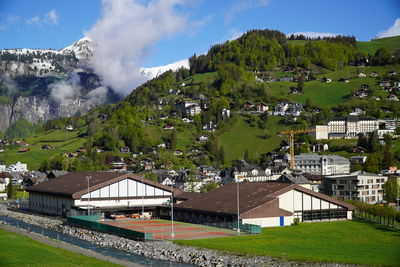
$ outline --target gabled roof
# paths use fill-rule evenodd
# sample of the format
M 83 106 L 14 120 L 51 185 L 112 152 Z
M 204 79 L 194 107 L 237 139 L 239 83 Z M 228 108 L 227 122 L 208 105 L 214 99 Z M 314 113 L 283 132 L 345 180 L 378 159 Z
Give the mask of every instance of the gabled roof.
M 72 172 L 65 175 L 55 178 L 43 183 L 28 188 L 26 191 L 31 192 L 38 192 L 72 197 L 74 199 L 79 199 L 83 195 L 87 193 L 88 187 L 87 176 L 91 177 L 89 181 L 89 190 L 92 191 L 128 178 L 141 182 L 142 178 L 134 174 L 130 173 L 104 172 Z M 167 191 L 171 191 L 170 187 L 145 179 L 143 179 L 144 183 Z
M 302 175 L 300 174 L 292 174 L 288 173 L 290 174 L 284 174 L 280 176 L 277 180 L 278 181 L 283 182 L 287 182 L 295 184 L 310 184 L 310 181 Z
M 260 207 L 260 206 L 277 200 L 277 197 L 293 189 L 322 199 L 346 208 L 350 210 L 355 210 L 354 206 L 342 201 L 333 198 L 323 194 L 315 192 L 295 184 L 272 182 L 256 182 L 252 183 L 239 183 L 239 207 L 240 215 Z M 199 196 L 173 206 L 179 209 L 185 209 L 235 215 L 237 212 L 236 198 L 237 199 L 237 183 L 230 183 L 221 187 L 199 195 Z

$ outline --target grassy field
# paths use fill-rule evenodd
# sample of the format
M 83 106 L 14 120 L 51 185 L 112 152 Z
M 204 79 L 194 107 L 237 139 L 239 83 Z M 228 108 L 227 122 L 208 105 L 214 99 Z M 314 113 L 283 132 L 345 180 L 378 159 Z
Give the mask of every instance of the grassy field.
M 78 131 L 74 131 L 70 132 L 63 130 L 51 130 L 45 133 L 29 138 L 27 138 L 24 140 L 32 146 L 29 147 L 30 151 L 22 154 L 18 153 L 19 147 L 6 147 L 5 153 L 0 153 L 0 160 L 4 160 L 7 165 L 14 163 L 18 161 L 23 162 L 28 164 L 28 169 L 32 170 L 36 170 L 40 165 L 44 159 L 55 155 L 61 153 L 68 153 L 76 151 L 80 147 L 86 142 L 86 139 L 78 136 L 83 132 Z M 47 144 L 51 145 L 54 148 L 50 150 L 42 150 L 42 145 Z
M 0 266 L 120 266 L 115 264 L 114 264 L 89 257 L 58 248 L 50 246 L 21 235 L 0 229 Z
M 386 47 L 390 50 L 392 50 L 396 49 L 400 47 L 400 36 L 394 36 L 396 37 L 392 37 L 377 39 L 369 41 L 358 41 L 357 43 L 358 49 L 365 51 L 371 54 L 374 54 L 378 49 L 382 47 Z M 288 40 L 288 43 L 299 45 L 304 45 L 310 41 L 304 40 Z
M 225 158 L 227 162 L 238 159 L 242 159 L 246 149 L 249 151 L 250 158 L 257 158 L 262 154 L 271 151 L 277 147 L 284 138 L 276 136 L 276 132 L 289 128 L 290 127 L 278 123 L 281 117 L 269 117 L 266 129 L 261 129 L 256 126 L 252 127 L 245 121 L 245 117 L 241 116 L 231 129 L 219 136 L 219 143 L 223 146 L 225 154 Z M 264 138 L 266 132 L 269 136 L 268 138 Z
M 367 51 L 368 53 L 373 54 L 381 47 L 386 47 L 390 50 L 392 50 L 396 49 L 400 47 L 400 36 L 394 36 L 396 37 L 392 37 L 377 39 L 367 42 L 357 42 L 358 44 L 358 48 L 361 50 Z
M 331 107 L 343 103 L 352 92 L 352 90 L 359 90 L 363 84 L 368 84 L 371 88 L 378 89 L 377 81 L 380 78 L 373 78 L 369 77 L 363 78 L 357 78 L 357 72 L 360 71 L 368 75 L 372 72 L 377 72 L 380 77 L 387 74 L 389 70 L 393 70 L 400 71 L 400 65 L 396 65 L 384 66 L 385 67 L 376 66 L 361 68 L 350 66 L 343 67 L 339 70 L 325 73 L 317 75 L 318 80 L 304 82 L 304 92 L 300 94 L 290 94 L 290 87 L 297 87 L 297 83 L 293 82 L 275 82 L 269 84 L 270 88 L 269 91 L 272 96 L 279 98 L 283 98 L 305 104 L 308 98 L 312 100 L 312 102 L 322 107 Z M 376 95 L 386 98 L 388 93 L 378 90 Z M 322 77 L 326 77 L 332 79 L 332 83 L 324 83 L 321 81 Z M 339 78 L 348 78 L 349 82 L 347 83 L 339 82 Z
M 400 243 L 400 230 L 396 230 L 388 229 L 381 225 L 369 223 L 348 221 L 342 222 L 308 223 L 287 227 L 264 228 L 262 234 L 252 236 L 232 237 L 214 239 L 174 241 L 179 244 L 202 247 L 250 255 L 267 255 L 282 258 L 289 260 L 332 262 L 372 265 L 398 266 L 400 262 L 400 255 L 399 251 Z

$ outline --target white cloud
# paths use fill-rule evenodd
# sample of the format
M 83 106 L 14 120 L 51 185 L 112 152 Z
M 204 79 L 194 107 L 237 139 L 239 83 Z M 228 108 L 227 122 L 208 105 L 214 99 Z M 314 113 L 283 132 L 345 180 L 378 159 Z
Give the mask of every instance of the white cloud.
M 38 15 L 30 18 L 26 20 L 26 23 L 29 25 L 33 25 L 42 26 L 43 24 L 56 25 L 58 24 L 58 21 L 59 17 L 56 10 L 54 8 L 47 13 L 41 16 Z
M 29 26 L 30 25 L 34 24 L 41 25 L 41 20 L 39 16 L 35 16 L 31 18 L 26 20 L 26 22 Z
M 90 30 L 85 32 L 85 36 L 89 38 L 94 44 L 93 56 L 91 59 L 91 63 L 94 70 L 102 79 L 102 85 L 110 87 L 123 97 L 136 87 L 144 82 L 146 78 L 140 73 L 140 67 L 151 52 L 154 45 L 161 40 L 183 30 L 186 24 L 186 20 L 184 16 L 176 13 L 174 9 L 178 5 L 183 3 L 183 0 L 154 0 L 146 3 L 139 0 L 103 0 L 102 9 L 102 16 Z
M 380 31 L 376 36 L 376 38 L 382 38 L 396 36 L 400 35 L 400 18 L 397 18 L 392 26 L 387 29 L 388 30 Z
M 50 11 L 46 14 L 45 13 L 45 17 L 44 21 L 51 24 L 57 25 L 58 23 L 59 16 L 58 15 L 55 9 L 53 9 Z
M 242 36 L 244 33 L 238 29 L 237 28 L 233 28 L 231 29 L 230 29 L 229 33 L 229 37 L 227 39 L 231 41 L 235 40 Z
M 75 98 L 80 96 L 81 87 L 80 86 L 80 79 L 79 75 L 73 72 L 69 75 L 68 79 L 57 82 L 50 85 L 49 84 L 49 88 L 51 91 L 51 96 L 56 102 L 61 103 L 66 99 L 68 99 Z
M 320 38 L 327 37 L 334 37 L 342 34 L 331 33 L 325 32 L 296 32 L 294 33 L 290 33 L 285 36 L 289 36 L 288 37 L 293 34 L 294 35 L 303 35 L 307 37 L 314 38 L 315 38 L 322 37 Z
M 269 2 L 269 0 L 240 0 L 230 7 L 227 12 L 226 12 L 224 21 L 225 23 L 226 24 L 230 23 L 238 13 L 254 8 L 267 6 Z

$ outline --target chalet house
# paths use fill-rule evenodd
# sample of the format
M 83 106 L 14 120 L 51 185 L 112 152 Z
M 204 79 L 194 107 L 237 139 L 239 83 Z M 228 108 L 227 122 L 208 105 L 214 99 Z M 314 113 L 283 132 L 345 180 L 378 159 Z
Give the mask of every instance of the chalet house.
M 111 171 L 125 171 L 126 169 L 126 165 L 122 159 L 123 158 L 121 158 L 117 156 L 114 156 L 110 159 L 112 160 L 108 160 L 108 164 L 110 168 Z
M 212 132 L 216 130 L 217 126 L 216 124 L 215 124 L 211 121 L 205 125 L 203 125 L 202 129 L 207 131 Z
M 235 165 L 231 173 L 231 178 L 233 178 L 235 182 L 236 181 L 260 182 L 270 180 L 270 174 L 267 174 L 262 168 L 253 166 L 242 160 Z
M 125 147 L 121 147 L 120 150 L 121 153 L 130 153 L 130 148 L 127 146 L 123 146 Z
M 352 149 L 352 153 L 364 153 L 366 149 L 364 147 L 358 146 L 354 146 Z
M 294 78 L 293 77 L 285 76 L 280 78 L 279 77 L 279 81 L 288 82 L 293 82 L 294 80 Z
M 192 100 L 183 100 L 179 102 L 176 105 L 177 110 L 185 116 L 189 116 L 192 117 L 201 113 L 201 109 L 200 104 L 197 103 Z
M 374 78 L 378 77 L 378 73 L 376 72 L 371 72 L 369 76 Z
M 392 94 L 390 95 L 389 95 L 387 99 L 391 101 L 399 101 L 398 97 L 396 95 Z
M 231 115 L 231 111 L 228 109 L 223 109 L 221 112 L 222 118 L 225 119 L 229 118 Z
M 250 102 L 247 101 L 243 106 L 244 109 L 249 110 L 253 108 L 254 108 L 254 104 Z
M 301 174 L 295 173 L 286 173 L 288 174 L 283 174 L 275 181 L 283 183 L 297 184 L 302 186 L 308 189 L 311 189 L 310 185 L 310 181 L 305 177 Z
M 201 135 L 198 139 L 199 142 L 207 142 L 208 140 L 208 136 L 206 135 Z
M 385 129 L 395 130 L 396 128 L 400 126 L 400 119 L 386 119 L 385 122 Z
M 42 148 L 41 146 L 42 150 L 50 150 L 54 148 L 52 146 L 48 144 L 44 144 L 43 146 L 42 144 Z
M 185 123 L 189 123 L 193 122 L 193 120 L 186 118 L 182 118 L 182 121 Z
M 301 114 L 302 110 L 302 105 L 299 103 L 288 103 L 282 102 L 275 106 L 274 113 L 275 116 L 284 116 L 288 115 L 297 117 L 298 116 Z
M 358 91 L 353 95 L 355 98 L 367 98 L 369 94 L 368 93 L 366 90 L 362 89 Z
M 141 160 L 140 164 L 143 169 L 147 171 L 147 170 L 151 170 L 154 169 L 155 165 L 155 163 L 152 159 L 148 158 L 144 158 L 146 159 Z
M 175 128 L 173 127 L 175 126 L 168 124 L 164 126 L 163 129 L 167 130 L 171 130 Z
M 266 104 L 262 103 L 261 103 L 257 105 L 257 112 L 258 112 L 262 113 L 267 111 L 268 110 L 268 106 Z
M 367 156 L 364 156 L 358 155 L 356 156 L 351 156 L 350 159 L 350 163 L 355 164 L 362 164 L 366 162 Z
M 390 82 L 388 81 L 380 81 L 379 84 L 380 87 L 390 87 Z
M 366 113 L 365 111 L 359 108 L 355 108 L 351 113 L 348 114 L 351 116 L 356 116 L 365 115 Z
M 166 148 L 166 144 L 165 143 L 161 143 L 156 146 L 159 148 Z
M 283 140 L 280 145 L 280 150 L 288 150 L 290 149 L 290 145 L 288 141 L 284 140 Z
M 18 151 L 18 153 L 25 153 L 30 151 L 30 149 L 25 147 L 24 148 L 20 148 Z
M 182 156 L 183 154 L 184 153 L 180 150 L 175 150 L 173 153 L 174 156 Z
M 322 80 L 322 82 L 326 83 L 330 83 L 333 81 L 329 78 L 323 77 Z

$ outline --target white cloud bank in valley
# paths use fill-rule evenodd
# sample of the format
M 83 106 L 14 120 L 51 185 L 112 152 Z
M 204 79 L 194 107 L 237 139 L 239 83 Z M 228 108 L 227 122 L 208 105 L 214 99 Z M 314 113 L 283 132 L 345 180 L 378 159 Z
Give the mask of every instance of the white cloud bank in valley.
M 400 18 L 397 18 L 392 26 L 390 27 L 386 30 L 380 31 L 376 36 L 377 39 L 382 38 L 396 36 L 400 35 Z
M 303 36 L 311 38 L 315 38 L 322 37 L 320 38 L 329 37 L 334 37 L 342 34 L 331 33 L 325 32 L 294 32 L 296 33 L 291 33 L 287 34 L 288 37 L 293 34 L 294 35 L 305 35 Z
M 126 95 L 133 89 L 143 83 L 147 79 L 140 73 L 140 66 L 149 55 L 154 45 L 162 39 L 183 31 L 186 24 L 186 19 L 183 15 L 179 15 L 174 9 L 177 5 L 183 4 L 183 0 L 156 0 L 145 3 L 144 1 L 134 0 L 103 0 L 102 5 L 102 16 L 90 30 L 84 33 L 93 43 L 94 49 L 93 56 L 90 61 L 95 73 L 101 77 L 103 86 L 109 86 L 117 93 L 122 96 Z M 104 89 L 100 90 L 104 93 Z

